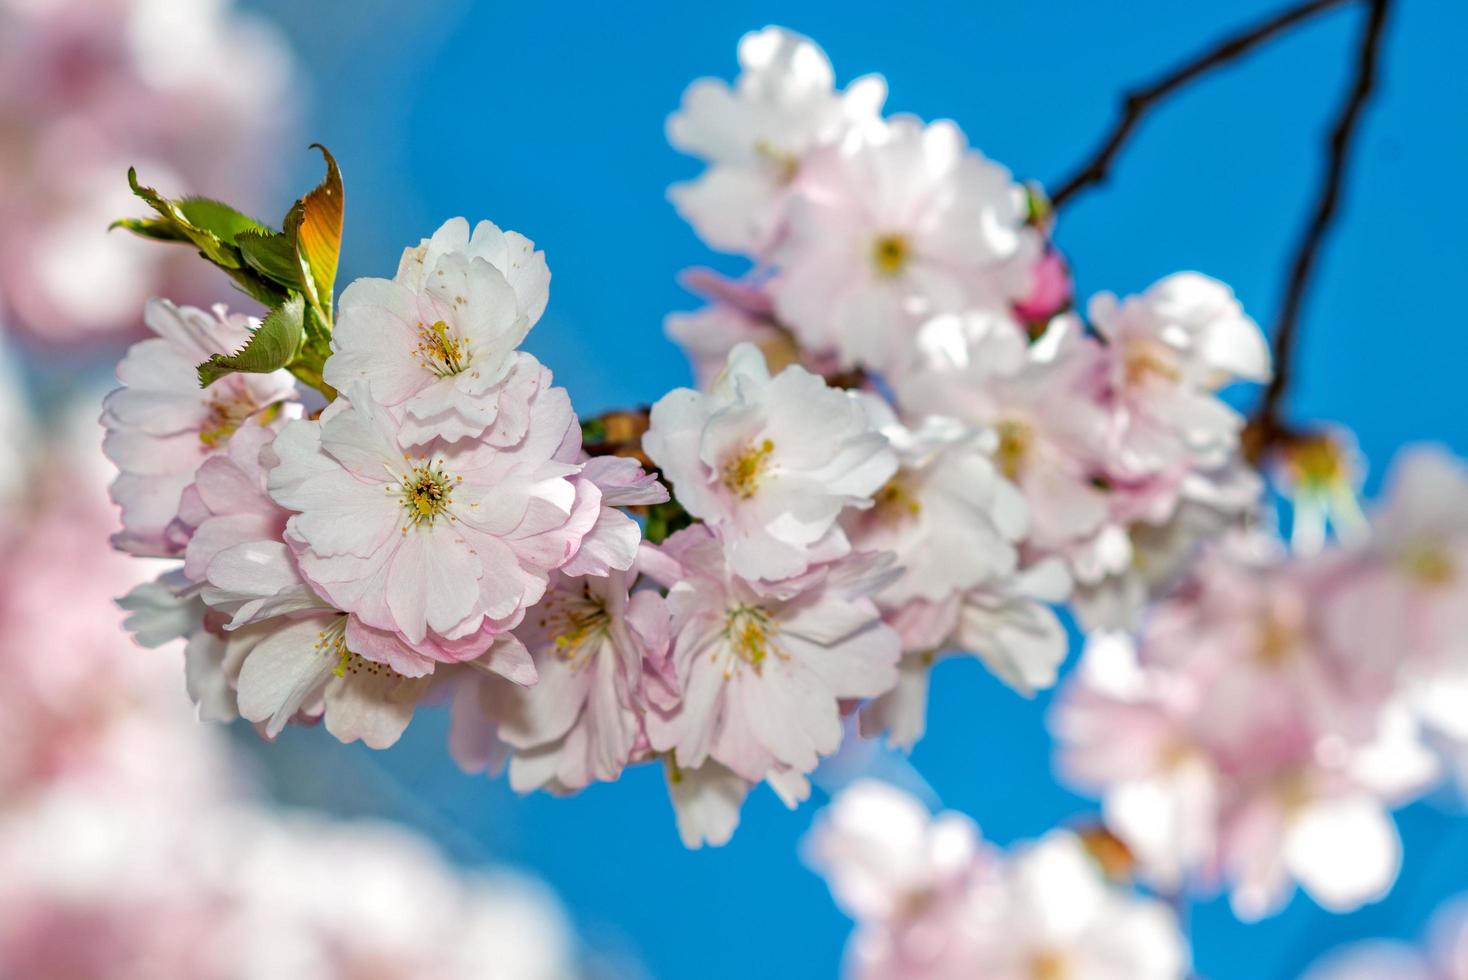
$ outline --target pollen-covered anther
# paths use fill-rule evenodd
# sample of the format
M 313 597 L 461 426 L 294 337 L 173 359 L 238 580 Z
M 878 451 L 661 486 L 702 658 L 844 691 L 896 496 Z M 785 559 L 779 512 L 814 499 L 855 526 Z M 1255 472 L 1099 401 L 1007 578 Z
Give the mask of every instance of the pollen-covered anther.
M 580 669 L 588 659 L 587 655 L 595 647 L 587 641 L 606 634 L 611 620 L 604 601 L 590 592 L 584 585 L 581 596 L 571 597 L 557 594 L 545 603 L 546 611 L 539 624 L 552 636 L 557 655 L 563 660 L 572 664 L 573 669 Z
M 878 237 L 872 247 L 872 260 L 878 272 L 886 276 L 896 276 L 903 272 L 911 258 L 911 248 L 905 236 L 898 234 L 886 234 Z
M 874 509 L 878 520 L 896 520 L 915 517 L 920 514 L 923 506 L 911 489 L 899 476 L 888 481 L 875 496 Z
M 996 426 L 999 443 L 996 452 L 996 462 L 1001 472 L 1011 481 L 1016 480 L 1023 474 L 1033 441 L 1033 431 L 1026 422 L 1011 419 L 1002 421 Z
M 441 461 L 426 460 L 413 467 L 401 480 L 397 488 L 410 525 L 417 526 L 426 524 L 431 526 L 441 515 L 452 521 L 454 516 L 447 510 L 452 502 L 454 488 L 462 479 L 446 472 Z M 408 525 L 401 528 L 406 533 Z
M 469 363 L 469 353 L 463 341 L 444 320 L 438 320 L 430 324 L 419 323 L 418 341 L 414 349 L 414 355 L 426 369 L 440 377 L 447 377 L 459 374 L 466 369 Z
M 368 660 L 350 650 L 345 641 L 345 620 L 344 617 L 319 633 L 315 650 L 336 658 L 337 662 L 331 671 L 337 678 L 345 678 L 349 675 L 358 676 L 389 677 L 397 674 L 387 665 Z
M 767 611 L 760 607 L 741 605 L 728 612 L 724 634 L 737 661 L 749 664 L 757 673 L 761 670 L 771 654 L 780 655 L 778 648 L 772 643 L 772 637 L 777 631 L 777 626 Z M 731 663 L 730 670 L 735 666 Z
M 219 448 L 255 412 L 258 406 L 246 399 L 226 397 L 215 393 L 209 399 L 207 420 L 199 432 L 199 439 L 205 445 L 211 448 Z
M 727 460 L 723 465 L 721 471 L 723 485 L 732 493 L 742 499 L 748 499 L 754 495 L 759 486 L 760 480 L 767 467 L 768 458 L 775 448 L 771 440 L 765 439 L 758 445 L 749 445 L 741 452 Z

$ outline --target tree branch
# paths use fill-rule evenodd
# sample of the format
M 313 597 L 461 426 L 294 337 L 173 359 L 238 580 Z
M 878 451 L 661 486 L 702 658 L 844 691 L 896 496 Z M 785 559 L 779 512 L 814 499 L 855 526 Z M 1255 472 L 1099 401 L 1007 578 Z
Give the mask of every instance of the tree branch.
M 1375 88 L 1384 26 L 1390 0 L 1370 0 L 1358 50 L 1353 83 L 1328 139 L 1326 171 L 1312 215 L 1298 245 L 1291 266 L 1290 275 L 1273 331 L 1274 374 L 1250 422 L 1244 447 L 1251 461 L 1258 462 L 1271 445 L 1289 439 L 1292 435 L 1280 419 L 1281 402 L 1292 375 L 1292 361 L 1304 297 L 1317 264 L 1320 248 L 1337 214 L 1350 153 L 1363 110 Z
M 1087 188 L 1103 183 L 1107 178 L 1114 159 L 1144 115 L 1167 96 L 1199 76 L 1236 60 L 1257 46 L 1300 22 L 1326 10 L 1359 0 L 1308 0 L 1222 42 L 1187 62 L 1153 83 L 1131 91 L 1123 97 L 1123 113 L 1109 135 L 1089 161 L 1082 166 L 1051 195 L 1051 206 L 1057 208 Z

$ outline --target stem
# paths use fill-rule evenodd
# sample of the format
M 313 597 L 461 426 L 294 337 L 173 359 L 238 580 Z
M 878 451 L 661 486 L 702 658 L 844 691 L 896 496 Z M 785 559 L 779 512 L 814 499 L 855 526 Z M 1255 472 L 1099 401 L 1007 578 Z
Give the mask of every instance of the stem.
M 1325 176 L 1316 199 L 1314 210 L 1296 249 L 1288 281 L 1273 332 L 1274 374 L 1251 420 L 1245 443 L 1251 460 L 1257 463 L 1269 447 L 1292 437 L 1280 419 L 1281 402 L 1292 377 L 1292 359 L 1296 347 L 1303 301 L 1317 264 L 1320 248 L 1338 212 L 1346 169 L 1363 110 L 1375 89 L 1384 27 L 1390 0 L 1368 0 L 1368 9 L 1358 49 L 1353 83 L 1329 136 Z
M 1221 42 L 1211 49 L 1193 58 L 1153 83 L 1130 91 L 1123 98 L 1123 112 L 1111 132 L 1090 160 L 1082 166 L 1051 195 L 1051 206 L 1057 209 L 1084 189 L 1103 183 L 1107 178 L 1114 159 L 1144 115 L 1171 93 L 1211 70 L 1235 61 L 1254 48 L 1298 23 L 1326 10 L 1358 0 L 1308 0 Z

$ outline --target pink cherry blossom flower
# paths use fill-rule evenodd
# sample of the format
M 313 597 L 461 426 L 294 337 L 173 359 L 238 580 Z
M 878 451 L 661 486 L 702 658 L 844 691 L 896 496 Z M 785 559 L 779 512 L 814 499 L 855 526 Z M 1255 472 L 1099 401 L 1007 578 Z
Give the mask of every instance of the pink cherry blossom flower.
M 681 109 L 668 118 L 667 138 L 677 148 L 708 161 L 709 167 L 697 180 L 673 186 L 669 195 L 681 214 L 711 246 L 728 251 L 762 252 L 779 233 L 790 188 L 800 178 L 802 165 L 815 148 L 833 143 L 855 128 L 876 124 L 887 91 L 880 76 L 867 76 L 853 82 L 844 93 L 835 91 L 833 70 L 824 53 L 808 39 L 774 26 L 744 35 L 737 50 L 742 72 L 732 87 L 716 79 L 697 80 L 685 91 Z
M 1429 785 L 1437 770 L 1396 696 L 1392 672 L 1379 670 L 1358 648 L 1334 643 L 1323 624 L 1332 578 L 1320 565 L 1283 563 L 1270 551 L 1235 540 L 1207 551 L 1190 582 L 1155 610 L 1143 629 L 1138 657 L 1118 638 L 1094 639 L 1070 692 L 1059 701 L 1053 721 L 1069 778 L 1103 792 L 1108 825 L 1128 844 L 1151 877 L 1172 888 L 1191 875 L 1203 884 L 1228 883 L 1237 914 L 1254 919 L 1276 910 L 1296 880 L 1329 909 L 1351 908 L 1384 895 L 1395 876 L 1401 846 L 1386 810 Z
M 304 578 L 334 607 L 354 614 L 366 627 L 398 635 L 425 657 L 446 662 L 474 659 L 486 650 L 488 638 L 513 627 L 545 592 L 550 572 L 568 564 L 601 515 L 601 492 L 592 481 L 578 478 L 579 429 L 565 391 L 550 387 L 549 372 L 535 364 L 538 377 L 524 438 L 508 448 L 468 440 L 409 453 L 398 422 L 359 385 L 319 420 L 287 424 L 273 446 L 280 462 L 269 475 L 271 497 L 293 512 L 286 530 Z
M 807 859 L 827 879 L 838 902 L 856 920 L 857 930 L 848 947 L 845 974 L 859 980 L 953 980 L 970 977 L 1028 980 L 1036 977 L 1079 976 L 1121 980 L 1180 980 L 1187 971 L 1188 951 L 1173 914 L 1161 901 L 1136 895 L 1109 884 L 1076 836 L 1059 830 L 1005 855 L 981 841 L 971 820 L 959 814 L 930 815 L 919 802 L 896 788 L 865 781 L 842 791 L 818 821 L 806 843 Z
M 715 530 L 726 543 L 729 566 L 744 579 L 782 579 L 803 573 L 813 563 L 845 555 L 851 548 L 837 520 L 845 508 L 871 506 L 871 496 L 892 476 L 897 464 L 886 440 L 873 425 L 866 396 L 829 388 L 821 378 L 794 364 L 772 378 L 757 348 L 743 343 L 732 351 L 723 377 L 709 394 L 679 388 L 663 397 L 652 409 L 650 426 L 642 446 L 672 484 L 681 506 Z
M 205 458 L 218 451 L 239 427 L 269 423 L 277 405 L 296 396 L 294 380 L 285 372 L 228 375 L 201 389 L 195 367 L 216 353 L 232 353 L 244 345 L 255 323 L 243 315 L 228 315 L 221 306 L 211 314 L 158 299 L 149 304 L 144 320 L 157 336 L 134 344 L 116 370 L 122 386 L 104 399 L 102 422 L 107 431 L 103 449 L 120 470 L 110 492 L 122 510 L 122 530 L 114 539 L 115 546 L 136 555 L 167 556 L 180 554 L 184 543 L 168 533 L 180 507 L 180 496 Z
M 696 769 L 713 758 L 750 783 L 759 781 L 779 766 L 807 774 L 822 756 L 833 752 L 841 740 L 840 699 L 876 697 L 893 686 L 899 650 L 897 635 L 883 624 L 869 596 L 882 585 L 884 571 L 862 555 L 813 570 L 804 580 L 775 593 L 758 591 L 729 568 L 721 543 L 707 527 L 697 525 L 671 536 L 658 555 L 648 557 L 644 572 L 669 586 L 668 607 L 672 615 L 673 666 L 684 697 L 673 711 L 653 710 L 646 719 L 649 738 L 656 751 L 673 753 L 679 769 Z
M 917 799 L 887 784 L 865 779 L 846 788 L 818 816 L 802 847 L 806 863 L 826 878 L 837 903 L 858 925 L 846 954 L 846 974 L 862 978 L 943 976 L 964 971 L 971 953 L 971 926 L 965 921 L 979 891 L 990 886 L 998 868 L 998 855 L 979 839 L 978 829 L 968 817 L 957 813 L 930 814 Z
M 920 341 L 925 351 L 925 365 L 901 379 L 896 388 L 899 405 L 910 414 L 947 416 L 991 429 L 997 438 L 993 456 L 1000 472 L 1022 490 L 1031 515 L 1030 545 L 1043 552 L 1057 551 L 1094 533 L 1106 520 L 1108 508 L 1101 451 L 1110 424 L 1098 378 L 1098 350 L 1080 333 L 1079 323 L 1068 317 L 1057 318 L 1043 338 L 1031 346 L 1022 328 L 1009 317 L 975 311 L 963 317 L 942 317 L 927 323 Z
M 324 380 L 340 390 L 365 382 L 376 403 L 405 412 L 400 434 L 406 446 L 420 445 L 435 439 L 481 438 L 497 445 L 512 445 L 524 437 L 529 422 L 527 408 L 543 377 L 534 359 L 516 349 L 546 307 L 550 275 L 542 254 L 522 236 L 482 221 L 471 237 L 465 219 L 454 219 L 417 247 L 406 250 L 396 280 L 360 279 L 351 284 L 342 295 Z
M 884 404 L 872 410 L 900 463 L 897 472 L 875 495 L 874 507 L 848 512 L 843 522 L 854 545 L 864 551 L 890 551 L 904 573 L 877 597 L 884 608 L 896 607 L 914 598 L 936 603 L 954 594 L 1013 573 L 1017 563 L 1016 546 L 1028 529 L 1027 505 L 1018 490 L 999 474 L 986 451 L 986 433 L 950 419 L 931 416 L 912 429 L 902 425 Z
M 971 962 L 971 975 L 1010 980 L 1072 975 L 1108 980 L 1178 980 L 1187 975 L 1189 952 L 1172 911 L 1159 900 L 1126 893 L 1107 883 L 1075 834 L 1055 830 L 1010 857 L 998 901 L 984 912 L 978 953 Z
M 534 657 L 538 681 L 527 689 L 482 677 L 464 682 L 479 685 L 479 700 L 460 699 L 455 710 L 483 713 L 498 721 L 497 737 L 511 747 L 510 782 L 520 792 L 546 787 L 558 792 L 575 792 L 595 781 L 614 781 L 647 743 L 641 721 L 650 698 L 670 708 L 678 696 L 665 667 L 670 621 L 662 595 L 645 589 L 627 593 L 633 576 L 624 571 L 601 577 L 559 578 L 516 633 Z M 475 723 L 455 718 L 456 726 Z
M 1112 468 L 1124 472 L 1154 472 L 1184 457 L 1205 466 L 1222 466 L 1236 450 L 1243 417 L 1213 394 L 1216 389 L 1233 380 L 1267 381 L 1270 376 L 1270 353 L 1262 332 L 1224 284 L 1196 273 L 1178 273 L 1157 282 L 1142 294 L 1121 300 L 1106 292 L 1091 299 L 1088 315 L 1104 340 L 1112 388 L 1121 414 Z
M 1359 650 L 1375 676 L 1395 678 L 1419 719 L 1450 750 L 1468 743 L 1468 572 L 1468 467 L 1441 448 L 1426 446 L 1403 450 L 1394 463 L 1382 503 L 1372 511 L 1369 539 L 1324 558 L 1331 570 L 1331 593 L 1324 607 L 1325 628 L 1335 644 Z
M 773 257 L 778 271 L 771 288 L 780 318 L 810 350 L 834 350 L 845 366 L 858 366 L 890 376 L 905 370 L 915 354 L 912 338 L 923 322 L 938 314 L 960 312 L 973 306 L 1006 306 L 1026 289 L 1024 284 L 992 281 L 1021 250 L 1026 195 L 1005 169 L 968 148 L 961 132 L 949 122 L 924 125 L 911 117 L 896 117 L 880 128 L 813 155 L 803 171 L 800 196 L 790 205 L 789 234 Z M 1015 278 L 1028 274 L 1024 266 L 1015 266 Z

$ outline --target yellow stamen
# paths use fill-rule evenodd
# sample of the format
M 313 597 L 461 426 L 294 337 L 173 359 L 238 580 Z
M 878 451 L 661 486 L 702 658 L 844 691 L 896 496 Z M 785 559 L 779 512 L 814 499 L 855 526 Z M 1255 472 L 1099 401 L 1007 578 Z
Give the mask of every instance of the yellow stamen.
M 879 273 L 888 276 L 896 276 L 904 270 L 910 258 L 911 251 L 907 239 L 899 234 L 887 234 L 879 237 L 874 244 L 872 255 L 874 263 Z
M 1030 962 L 1029 974 L 1032 980 L 1063 980 L 1071 974 L 1064 954 L 1053 950 L 1043 950 L 1033 956 Z
M 402 477 L 396 490 L 402 496 L 402 504 L 411 524 L 415 526 L 426 524 L 431 526 L 439 516 L 446 515 L 449 520 L 453 520 L 453 515 L 448 513 L 454 488 L 461 481 L 461 477 L 451 476 L 444 470 L 442 462 L 427 460 L 413 467 L 408 474 Z
M 760 478 L 767 464 L 767 460 L 774 447 L 772 440 L 766 439 L 758 446 L 749 446 L 741 453 L 725 462 L 722 468 L 722 482 L 729 491 L 742 499 L 750 499 L 758 488 Z
M 442 319 L 430 324 L 419 324 L 418 342 L 413 353 L 428 370 L 441 377 L 456 375 L 467 367 L 469 358 L 462 341 Z
M 1026 467 L 1027 460 L 1033 441 L 1033 432 L 1028 424 L 1017 420 L 1009 419 L 1000 422 L 996 427 L 999 441 L 996 457 L 996 461 L 1002 473 L 1012 481 L 1020 479 Z
M 764 608 L 741 605 L 728 612 L 724 634 L 736 658 L 754 668 L 757 673 L 761 671 L 770 653 L 780 656 L 778 649 L 771 643 L 771 637 L 778 629 L 769 613 Z
M 1424 586 L 1435 587 L 1446 585 L 1454 581 L 1457 573 L 1456 566 L 1448 552 L 1438 544 L 1420 543 L 1407 548 L 1401 556 L 1401 564 L 1408 576 Z
M 1181 374 L 1166 346 L 1149 340 L 1135 339 L 1127 343 L 1123 361 L 1126 384 L 1130 386 L 1141 386 L 1152 380 L 1175 383 L 1181 380 Z
M 878 491 L 875 497 L 874 511 L 878 520 L 889 521 L 915 517 L 922 511 L 921 503 L 914 495 L 908 486 L 903 483 L 899 475 L 891 480 Z
M 760 139 L 755 142 L 754 149 L 757 155 L 763 158 L 772 165 L 776 173 L 777 183 L 784 185 L 793 182 L 799 169 L 799 159 L 794 155 L 778 150 L 766 140 Z

